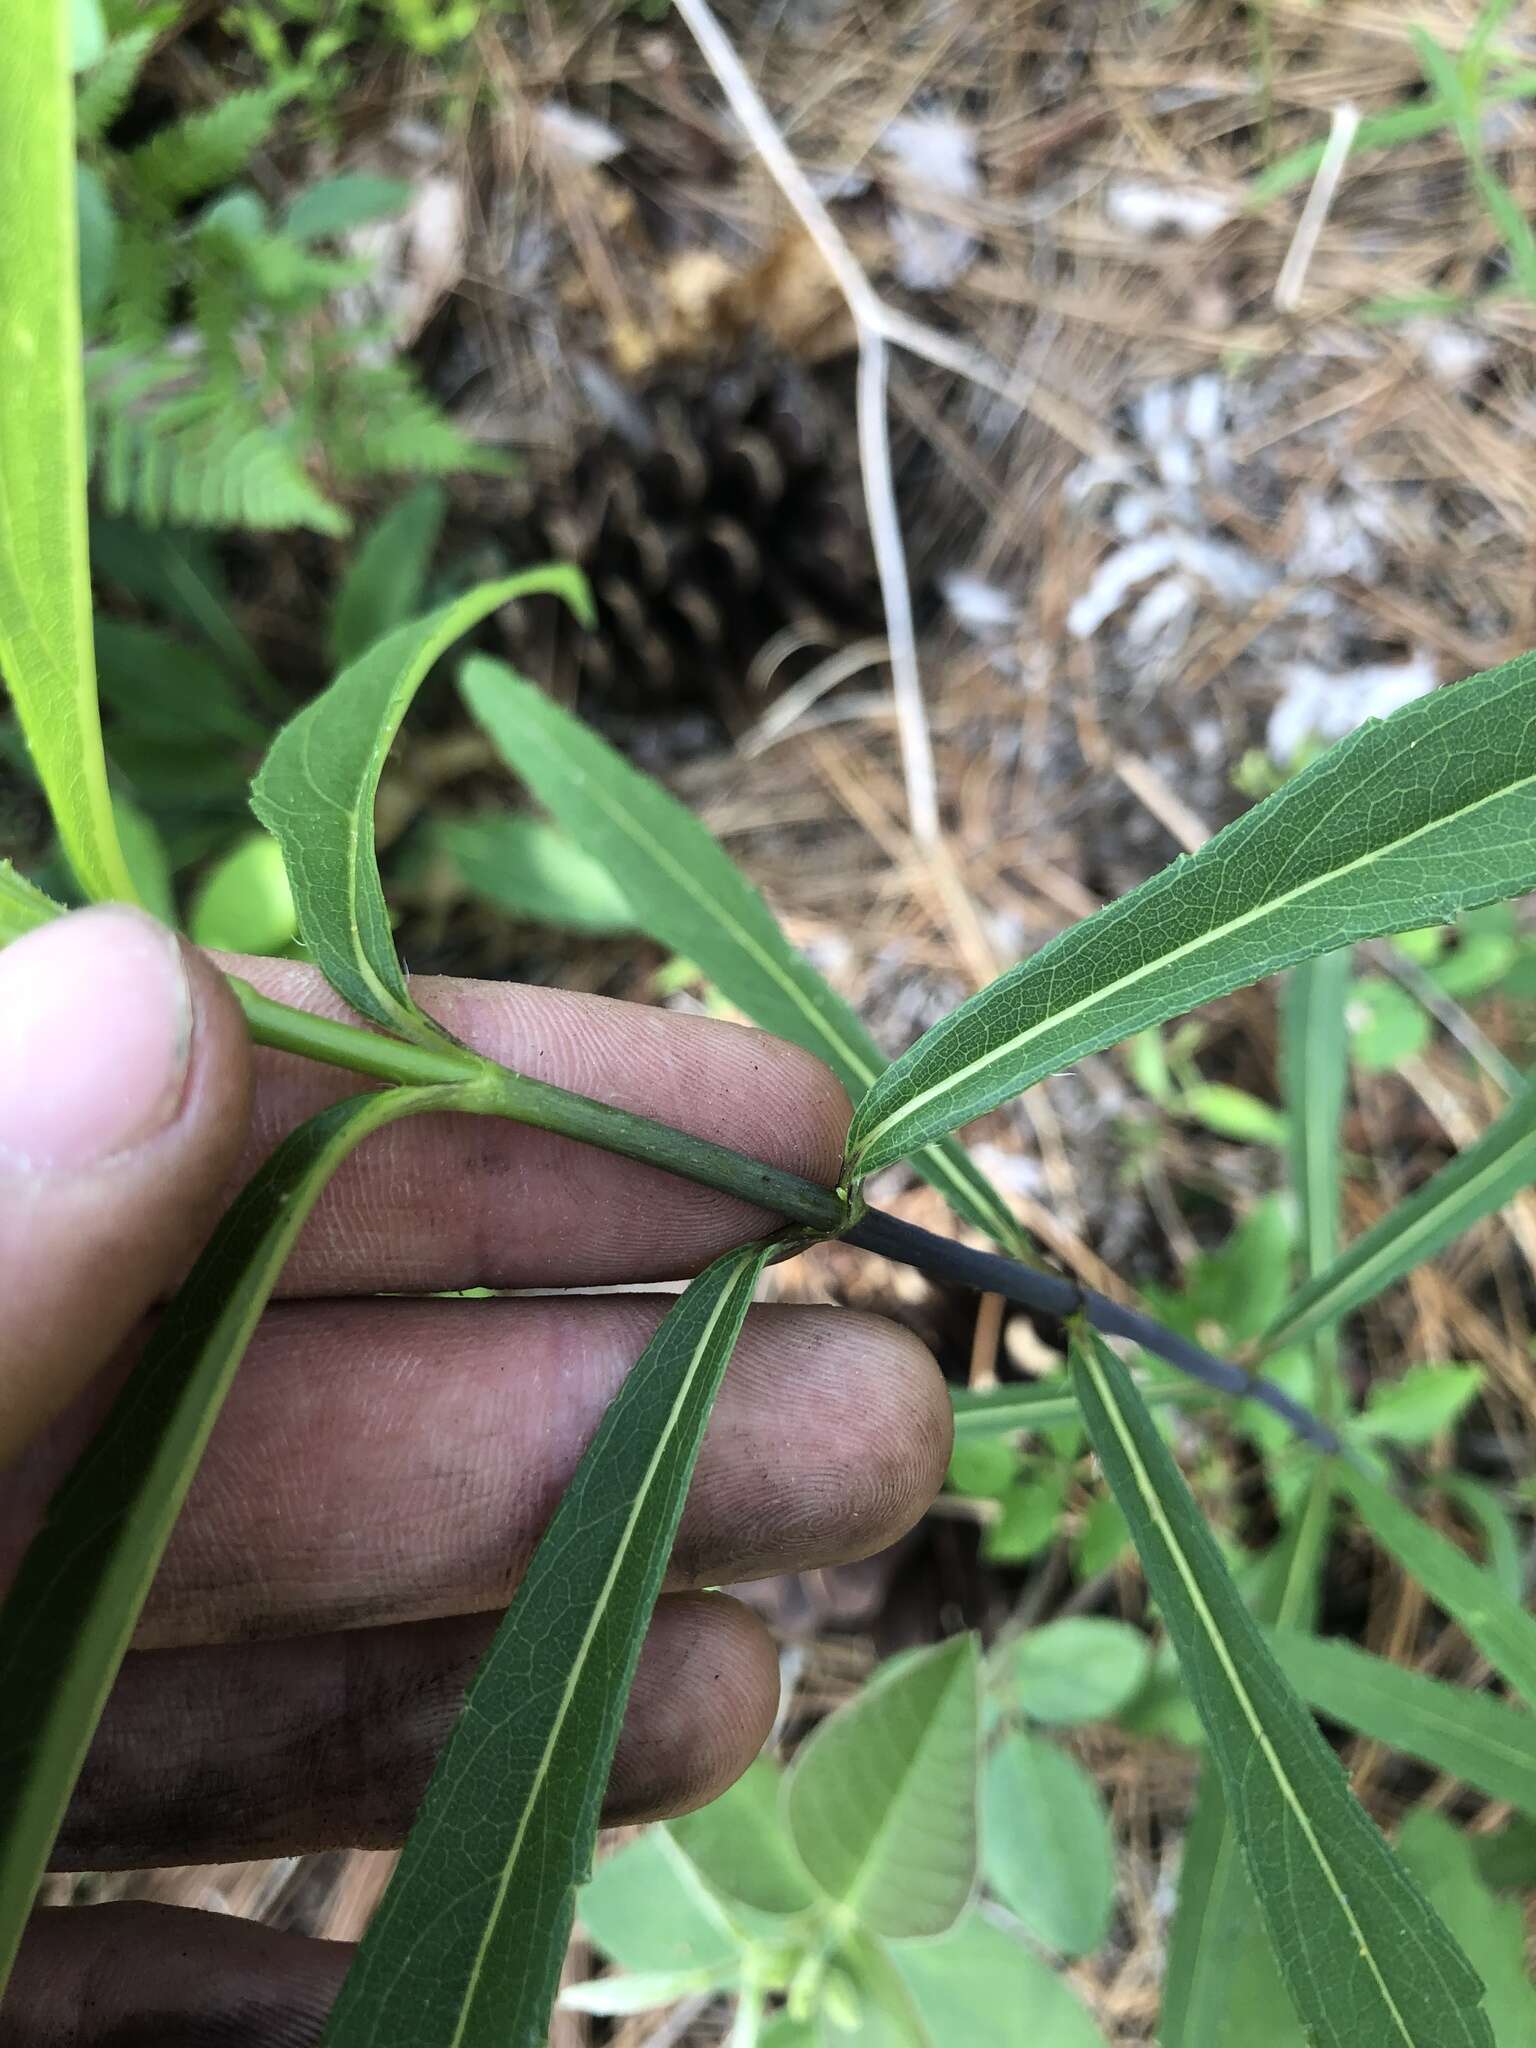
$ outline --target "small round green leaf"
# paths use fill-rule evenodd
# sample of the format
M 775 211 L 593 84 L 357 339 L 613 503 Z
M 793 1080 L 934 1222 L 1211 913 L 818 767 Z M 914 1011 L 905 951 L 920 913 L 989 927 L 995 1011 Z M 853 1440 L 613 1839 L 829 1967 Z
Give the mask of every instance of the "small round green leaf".
M 1031 1952 L 1013 1936 L 973 1910 L 939 1940 L 893 1946 L 891 1953 L 937 2048 L 1084 2048 L 1103 2048 L 1103 2037 L 1064 1977 Z
M 1113 1715 L 1136 1695 L 1150 1674 L 1151 1653 L 1148 1641 L 1138 1630 L 1122 1622 L 1094 1617 L 1069 1617 L 1030 1631 L 1013 1648 L 1010 1661 L 1017 1705 L 1034 1721 L 1061 1725 L 1098 1720 Z
M 1356 982 L 1349 993 L 1346 1012 L 1352 1055 L 1357 1064 L 1371 1072 L 1389 1070 L 1426 1049 L 1432 1036 L 1432 1021 L 1421 1005 L 1402 987 L 1381 977 L 1367 976 Z

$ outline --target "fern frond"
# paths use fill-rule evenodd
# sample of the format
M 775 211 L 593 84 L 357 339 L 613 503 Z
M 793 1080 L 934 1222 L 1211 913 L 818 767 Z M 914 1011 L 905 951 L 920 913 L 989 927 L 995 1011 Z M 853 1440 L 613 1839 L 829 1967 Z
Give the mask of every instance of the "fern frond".
M 89 143 L 99 140 L 123 112 L 156 39 L 153 28 L 137 28 L 111 42 L 103 56 L 82 81 L 76 97 L 76 123 L 79 140 Z
M 178 247 L 173 236 L 152 230 L 141 217 L 119 215 L 119 252 L 113 275 L 113 290 L 108 325 L 115 338 L 142 353 L 158 346 L 164 339 L 169 322 L 171 301 L 179 279 Z
M 235 178 L 270 134 L 279 112 L 291 94 L 285 87 L 234 93 L 209 108 L 179 118 L 125 156 L 124 167 L 138 193 L 150 205 L 170 210 Z
M 341 373 L 329 409 L 333 423 L 326 449 L 336 473 L 345 479 L 376 475 L 435 475 L 461 471 L 504 473 L 509 466 L 504 456 L 473 441 L 422 391 L 405 365 L 392 364 L 367 367 L 352 366 Z
M 346 533 L 350 523 L 344 511 L 324 496 L 305 471 L 291 426 L 271 424 L 252 407 L 232 403 L 227 387 L 205 383 L 187 361 L 161 356 L 146 362 L 87 365 L 87 413 L 94 475 L 102 503 L 109 512 L 129 515 L 149 529 L 165 525 L 263 530 L 302 527 L 335 536 Z

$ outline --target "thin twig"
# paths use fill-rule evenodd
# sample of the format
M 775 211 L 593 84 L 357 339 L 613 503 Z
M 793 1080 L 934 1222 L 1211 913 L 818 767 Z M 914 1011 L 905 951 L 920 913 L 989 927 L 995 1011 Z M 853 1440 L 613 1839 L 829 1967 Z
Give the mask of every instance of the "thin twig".
M 994 391 L 1010 391 L 1016 381 L 978 351 L 900 313 L 880 298 L 787 144 L 707 0 L 678 0 L 678 9 L 742 129 L 839 284 L 858 335 L 858 456 L 891 654 L 891 680 L 911 836 L 924 849 L 939 844 L 938 779 L 911 614 L 911 591 L 891 468 L 887 342 L 894 342 Z
M 887 344 L 881 332 L 861 325 L 857 385 L 857 413 L 860 462 L 884 612 L 910 827 L 915 842 L 925 848 L 937 845 L 941 835 L 936 769 L 919 668 L 909 581 L 895 495 L 889 437 Z
M 1069 1280 L 994 1254 L 978 1251 L 871 1209 L 841 1240 L 956 1284 L 1001 1296 L 1033 1311 L 1064 1319 L 1081 1313 L 1100 1333 L 1129 1339 L 1204 1384 L 1238 1398 L 1254 1400 L 1279 1415 L 1300 1438 L 1327 1454 L 1340 1454 L 1344 1447 L 1334 1431 L 1276 1384 L 1217 1357 L 1149 1317 Z
M 1519 1094 L 1525 1085 L 1525 1076 L 1491 1041 L 1457 1001 L 1445 994 L 1418 965 L 1393 947 L 1384 945 L 1368 948 L 1372 961 L 1401 984 L 1456 1041 L 1492 1083 L 1508 1096 Z

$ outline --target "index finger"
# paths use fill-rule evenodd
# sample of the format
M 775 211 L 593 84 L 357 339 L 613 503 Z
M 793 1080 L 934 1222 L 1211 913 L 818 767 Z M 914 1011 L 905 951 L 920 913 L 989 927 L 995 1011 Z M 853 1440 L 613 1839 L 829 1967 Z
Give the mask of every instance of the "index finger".
M 685 1277 L 731 1246 L 768 1233 L 779 1220 L 741 1201 L 590 1146 L 496 1118 L 455 1115 L 410 1118 L 370 1138 L 340 1170 L 305 1228 L 281 1285 L 286 1295 L 415 1292 L 481 1286 L 594 1285 Z M 607 999 L 521 985 L 421 976 L 412 985 L 421 1006 L 462 1041 L 521 1072 L 655 1119 L 830 1187 L 837 1181 L 850 1111 L 842 1086 L 812 1055 L 756 1029 Z M 265 1049 L 256 1055 L 257 1093 L 250 1140 L 238 1171 L 243 1181 L 293 1125 L 362 1085 L 353 1075 Z M 228 957 L 221 962 L 269 996 L 309 1011 L 340 1018 L 350 1014 L 314 969 L 296 963 Z

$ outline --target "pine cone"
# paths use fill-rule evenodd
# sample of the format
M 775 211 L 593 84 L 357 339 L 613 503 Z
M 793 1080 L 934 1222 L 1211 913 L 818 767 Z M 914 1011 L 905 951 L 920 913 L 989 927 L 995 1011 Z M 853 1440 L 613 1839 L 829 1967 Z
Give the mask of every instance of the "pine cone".
M 733 729 L 757 714 L 763 700 L 747 683 L 754 662 L 774 637 L 787 632 L 810 643 L 771 667 L 774 693 L 837 647 L 881 628 L 878 589 L 858 485 L 851 416 L 834 408 L 817 385 L 789 366 L 748 360 L 724 371 L 717 366 L 667 374 L 637 393 L 623 420 L 586 444 L 564 476 L 532 491 L 507 540 L 513 559 L 574 561 L 591 582 L 600 623 L 589 636 L 552 623 L 548 606 L 513 623 L 513 633 L 542 636 L 535 669 L 584 711 L 633 713 L 660 705 L 712 712 Z

